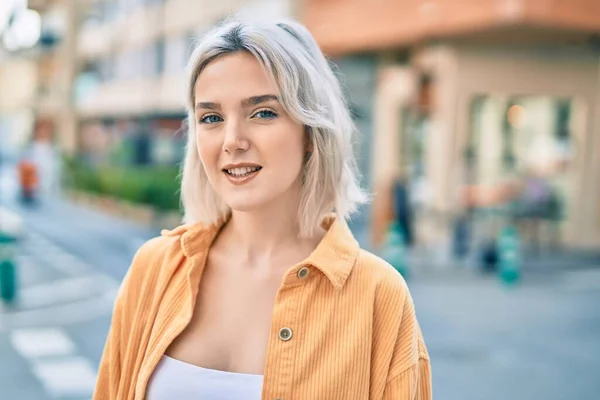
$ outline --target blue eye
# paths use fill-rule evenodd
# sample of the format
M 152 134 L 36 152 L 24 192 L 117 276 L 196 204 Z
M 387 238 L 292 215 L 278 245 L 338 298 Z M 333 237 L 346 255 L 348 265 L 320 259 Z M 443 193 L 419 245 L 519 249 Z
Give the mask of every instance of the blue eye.
M 199 120 L 199 123 L 204 124 L 212 124 L 217 123 L 223 121 L 223 119 L 217 115 L 212 114 L 210 115 L 205 116 Z
M 266 110 L 261 110 L 254 114 L 253 118 L 268 119 L 272 119 L 277 117 L 277 114 L 274 112 L 270 110 L 268 110 L 264 109 Z

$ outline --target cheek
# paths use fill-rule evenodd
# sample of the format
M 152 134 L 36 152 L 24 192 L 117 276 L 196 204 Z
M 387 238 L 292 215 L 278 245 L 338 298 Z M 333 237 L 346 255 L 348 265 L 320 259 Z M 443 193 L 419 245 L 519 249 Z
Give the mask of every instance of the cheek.
M 302 141 L 298 140 L 290 140 L 289 135 L 281 140 L 273 144 L 272 150 L 277 160 L 278 168 L 287 171 L 291 174 L 298 175 L 301 171 L 305 155 L 304 145 Z
M 215 168 L 215 163 L 219 155 L 219 151 L 220 147 L 218 143 L 212 138 L 208 135 L 200 133 L 198 133 L 196 137 L 196 146 L 200 159 L 204 166 L 206 170 L 211 170 L 209 169 Z

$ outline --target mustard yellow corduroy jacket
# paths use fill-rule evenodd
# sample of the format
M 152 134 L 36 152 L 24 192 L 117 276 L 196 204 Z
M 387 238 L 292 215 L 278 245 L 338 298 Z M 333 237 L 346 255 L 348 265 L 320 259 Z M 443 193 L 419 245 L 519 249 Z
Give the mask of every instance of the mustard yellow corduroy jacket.
M 305 400 L 385 400 L 432 399 L 429 358 L 416 317 L 412 299 L 402 276 L 384 261 L 360 248 L 345 222 L 331 215 L 322 222 L 328 232 L 313 253 L 303 262 L 291 267 L 284 276 L 274 307 L 263 382 L 262 399 Z M 149 379 L 166 349 L 190 322 L 198 289 L 209 248 L 220 228 L 221 223 L 207 227 L 199 224 L 179 227 L 147 242 L 136 254 L 115 302 L 113 319 L 100 365 L 94 400 L 144 400 Z

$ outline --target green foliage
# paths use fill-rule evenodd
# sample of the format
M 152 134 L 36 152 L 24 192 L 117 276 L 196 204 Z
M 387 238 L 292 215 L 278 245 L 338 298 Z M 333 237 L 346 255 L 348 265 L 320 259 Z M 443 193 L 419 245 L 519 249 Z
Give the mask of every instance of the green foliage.
M 178 167 L 157 165 L 141 167 L 113 166 L 93 166 L 73 160 L 65 160 L 66 186 L 71 189 L 101 195 L 107 195 L 135 203 L 139 203 L 152 206 L 161 211 L 180 210 L 179 196 L 180 184 Z

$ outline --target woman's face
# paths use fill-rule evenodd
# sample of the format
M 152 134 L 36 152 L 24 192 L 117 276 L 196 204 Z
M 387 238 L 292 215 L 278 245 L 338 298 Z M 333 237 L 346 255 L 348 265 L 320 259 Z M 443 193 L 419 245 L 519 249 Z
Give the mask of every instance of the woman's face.
M 300 195 L 301 173 L 306 148 L 303 125 L 287 114 L 278 100 L 278 89 L 269 82 L 267 74 L 253 55 L 244 51 L 221 57 L 208 64 L 198 77 L 194 88 L 196 127 L 196 142 L 199 154 L 211 185 L 227 205 L 238 211 L 252 211 L 281 202 L 296 203 Z

